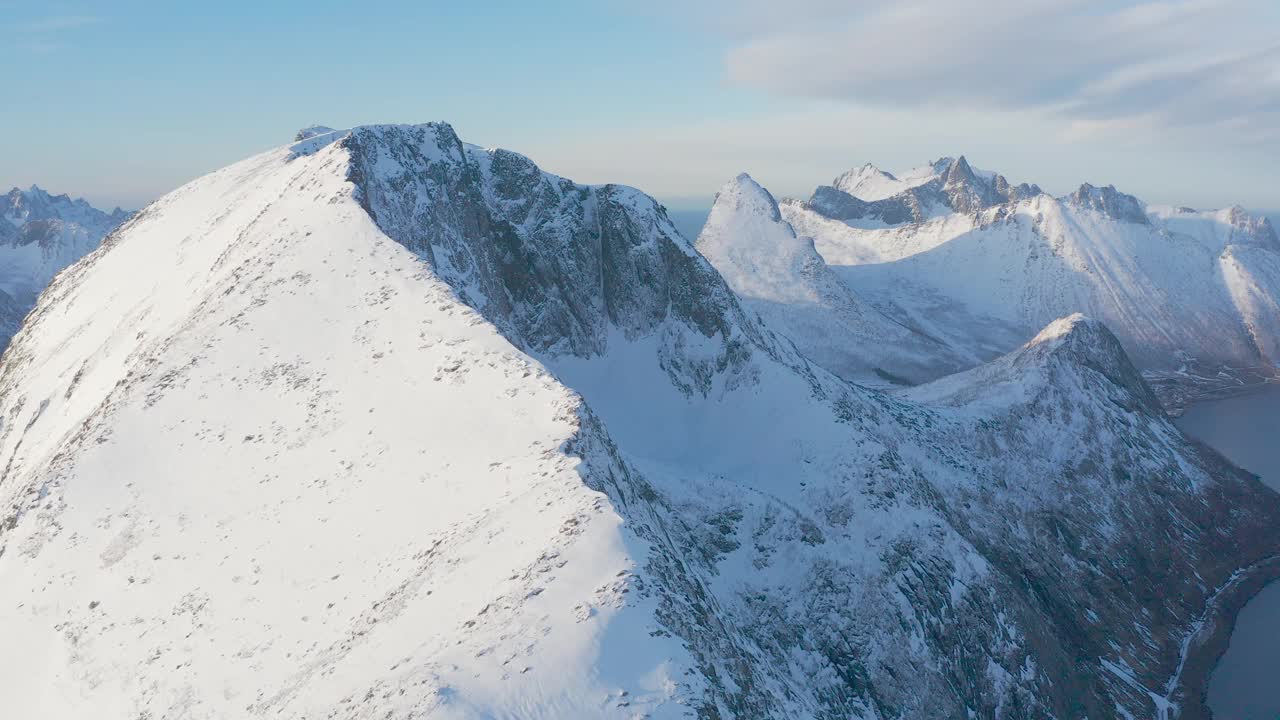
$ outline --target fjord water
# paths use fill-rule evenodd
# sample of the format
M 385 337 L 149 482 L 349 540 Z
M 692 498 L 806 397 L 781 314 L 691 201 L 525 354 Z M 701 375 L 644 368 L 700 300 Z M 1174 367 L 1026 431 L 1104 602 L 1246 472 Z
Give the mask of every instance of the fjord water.
M 1273 583 L 1251 600 L 1239 614 L 1229 647 L 1211 676 L 1208 695 L 1209 705 L 1217 718 L 1236 720 L 1272 720 L 1280 717 L 1280 584 Z M 1273 385 L 1260 392 L 1219 401 L 1191 406 L 1178 423 L 1183 430 L 1210 444 L 1239 465 L 1257 474 L 1272 487 L 1280 491 L 1280 385 Z
M 703 209 L 692 209 L 668 210 L 668 215 L 672 222 L 685 238 L 691 241 L 696 239 L 704 226 L 710 212 L 709 208 Z

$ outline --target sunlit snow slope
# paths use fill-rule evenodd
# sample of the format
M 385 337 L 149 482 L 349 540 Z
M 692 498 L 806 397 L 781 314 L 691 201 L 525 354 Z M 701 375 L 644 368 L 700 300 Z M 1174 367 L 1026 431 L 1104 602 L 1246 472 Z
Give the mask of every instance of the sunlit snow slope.
M 1278 499 L 1258 482 L 1183 437 L 1166 419 L 1116 340 L 1102 324 L 1073 317 L 977 373 L 889 395 L 831 375 L 763 325 L 647 195 L 618 185 L 583 186 L 547 173 L 519 154 L 464 144 L 447 124 L 307 131 L 297 143 L 222 170 L 166 196 L 51 284 L 0 367 L 0 636 L 18 650 L 0 659 L 0 692 L 15 718 L 640 718 L 1142 717 L 1199 702 L 1180 670 L 1218 587 L 1277 551 Z
M 104 236 L 128 218 L 129 214 L 118 208 L 111 213 L 100 212 L 83 200 L 73 200 L 65 195 L 54 196 L 34 186 L 26 190 L 14 189 L 0 198 L 0 353 L 5 348 L 38 295 L 57 273 L 95 248 Z
M 986 358 L 971 354 L 958 356 L 950 346 L 892 320 L 858 296 L 820 257 L 811 238 L 798 236 L 782 218 L 775 198 L 745 173 L 721 187 L 709 217 L 696 243 L 697 250 L 713 264 L 747 307 L 762 316 L 766 324 L 793 341 L 806 356 L 839 375 L 867 384 L 916 383 L 971 366 Z
M 308 155 L 279 150 L 227 168 L 166 196 L 92 259 L 59 279 L 4 365 L 3 505 L 20 505 L 0 559 L 0 632 L 10 649 L 0 660 L 0 682 L 11 717 L 547 717 L 670 715 L 673 683 L 689 660 L 677 643 L 653 636 L 652 606 L 627 594 L 640 547 L 625 537 L 610 502 L 584 485 L 578 464 L 561 446 L 577 432 L 579 400 L 463 304 L 408 251 L 385 237 L 352 197 L 345 152 L 333 145 Z
M 1009 350 L 1056 318 L 1080 311 L 1105 322 L 1120 338 L 1129 354 L 1179 401 L 1195 386 L 1210 392 L 1280 372 L 1280 331 L 1274 311 L 1280 299 L 1276 271 L 1280 264 L 1280 240 L 1268 221 L 1237 208 L 1207 212 L 1150 206 L 1111 187 L 1084 186 L 1070 195 L 1055 199 L 1033 186 L 1012 187 L 998 175 L 956 171 L 963 158 L 933 164 L 934 176 L 914 171 L 913 188 L 884 181 L 886 174 L 868 166 L 836 179 L 835 187 L 820 187 L 808 202 L 783 202 L 782 215 L 800 234 L 812 236 L 819 253 L 845 283 L 890 317 L 959 348 Z M 889 210 L 922 204 L 936 210 L 914 214 Z

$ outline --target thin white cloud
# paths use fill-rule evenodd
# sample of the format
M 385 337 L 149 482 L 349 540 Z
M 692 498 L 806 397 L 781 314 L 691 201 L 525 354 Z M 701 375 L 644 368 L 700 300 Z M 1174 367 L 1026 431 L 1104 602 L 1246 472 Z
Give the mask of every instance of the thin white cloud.
M 102 21 L 100 17 L 82 14 L 46 16 L 18 21 L 9 25 L 10 29 L 19 33 L 28 34 L 42 34 L 74 29 L 96 24 Z
M 905 170 L 943 156 L 965 154 L 977 166 L 1003 173 L 1013 182 L 1035 182 L 1056 195 L 1070 192 L 1086 181 L 1098 185 L 1114 184 L 1151 202 L 1215 208 L 1237 203 L 1256 208 L 1280 207 L 1273 156 L 1249 143 L 1238 142 L 1224 125 L 1224 141 L 1216 145 L 1200 142 L 1183 129 L 1163 129 L 1156 118 L 1136 116 L 1107 120 L 1063 118 L 1053 110 L 951 109 L 938 114 L 910 108 L 861 107 L 841 102 L 800 100 L 786 108 L 752 116 L 629 127 L 615 124 L 592 133 L 575 133 L 571 138 L 526 136 L 494 139 L 525 152 L 546 169 L 585 182 L 622 182 L 688 205 L 688 198 L 709 198 L 722 183 L 746 170 L 778 196 L 807 197 L 816 185 L 826 183 L 843 171 L 869 161 L 892 171 Z
M 1280 125 L 1280 16 L 1275 0 L 941 0 L 905 0 L 892 4 L 822 0 L 793 0 L 789 3 L 709 0 L 698 20 L 719 29 L 730 46 L 725 60 L 731 81 L 784 97 L 847 100 L 859 105 L 900 108 L 1052 111 L 1065 123 L 1092 130 L 1134 128 L 1233 130 L 1236 141 L 1272 142 Z
M 64 48 L 64 37 L 67 33 L 102 22 L 102 18 L 94 15 L 65 13 L 63 14 L 52 14 L 0 23 L 0 45 L 8 45 L 33 54 L 44 55 L 51 54 Z M 1 4 L 0 9 L 7 9 Z

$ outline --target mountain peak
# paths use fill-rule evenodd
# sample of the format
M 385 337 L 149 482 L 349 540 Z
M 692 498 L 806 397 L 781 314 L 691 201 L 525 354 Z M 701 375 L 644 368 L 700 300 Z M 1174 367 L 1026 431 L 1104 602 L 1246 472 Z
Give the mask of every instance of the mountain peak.
M 1253 215 L 1239 205 L 1234 205 L 1226 209 L 1225 213 L 1227 222 L 1236 231 L 1234 241 L 1270 247 L 1280 248 L 1280 240 L 1270 219 L 1262 215 Z
M 1154 416 L 1134 417 L 1126 393 L 1056 357 L 1085 356 L 1102 331 L 1071 319 L 1018 357 L 1052 360 L 1004 376 L 1034 404 L 989 417 L 916 406 L 834 378 L 759 322 L 771 308 L 786 311 L 797 334 L 853 356 L 875 351 L 873 370 L 899 375 L 903 364 L 884 354 L 908 329 L 867 309 L 788 223 L 766 220 L 775 199 L 746 174 L 725 184 L 714 211 L 765 210 L 723 238 L 745 281 L 772 284 L 750 315 L 703 256 L 690 251 L 654 200 L 620 185 L 584 185 L 540 171 L 522 156 L 461 143 L 448 125 L 367 127 L 308 139 L 310 154 L 283 148 L 189 183 L 122 230 L 118 241 L 53 282 L 0 370 L 0 453 L 8 459 L 0 489 L 1 524 L 0 603 L 0 636 L 20 638 L 35 662 L 10 664 L 5 674 L 14 716 L 80 717 L 85 707 L 186 709 L 224 717 L 402 716 L 413 711 L 460 716 L 675 717 L 697 712 L 755 718 L 983 715 L 1143 715 L 1151 698 L 1117 695 L 1107 661 L 1145 678 L 1164 678 L 1208 593 L 1274 546 L 1274 500 L 1218 471 L 1224 503 L 1204 501 L 1195 450 Z M 1177 547 L 1165 549 L 1169 517 L 1180 519 Z
M 949 165 L 948 172 L 957 175 L 961 175 L 969 177 L 973 176 L 973 171 L 964 155 L 961 155 Z
M 1093 371 L 1108 381 L 1099 391 L 1125 408 L 1162 416 L 1164 411 L 1159 401 L 1143 379 L 1116 337 L 1105 324 L 1076 312 L 1052 322 L 1025 345 L 985 365 L 914 388 L 908 394 L 917 401 L 956 406 L 975 403 L 1005 405 L 1026 402 L 1035 397 L 1043 387 L 1052 386 L 1056 391 L 1069 392 L 1069 385 L 1090 382 L 1078 373 L 1082 370 Z
M 334 128 L 322 125 L 313 125 L 304 128 L 298 131 L 295 136 L 294 141 L 298 142 L 325 135 L 336 132 Z
M 1093 210 L 1113 219 L 1139 224 L 1150 224 L 1143 203 L 1135 197 L 1121 192 L 1113 185 L 1097 187 L 1085 182 L 1077 190 L 1066 198 L 1069 203 L 1079 208 Z
M 1128 356 L 1119 340 L 1103 322 L 1076 313 L 1050 323 L 1019 352 L 1058 358 L 1076 366 L 1090 369 L 1099 373 L 1129 396 L 1136 406 L 1154 414 L 1163 414 L 1162 406 Z
M 1108 345 L 1110 340 L 1114 340 L 1114 336 L 1104 323 L 1078 312 L 1056 320 L 1046 326 L 1028 343 L 1026 347 L 1042 346 L 1056 348 L 1069 345 L 1076 347 L 1085 346 L 1085 348 L 1102 345 Z
M 781 221 L 781 214 L 776 200 L 772 194 L 744 171 L 720 187 L 713 204 L 712 215 L 716 213 L 717 208 L 731 208 L 735 211 L 761 211 L 774 222 Z
M 886 171 L 871 163 L 864 163 L 862 166 L 848 170 L 833 180 L 831 187 L 858 199 L 866 201 L 873 201 L 887 198 L 897 194 L 911 185 L 910 178 L 905 181 L 892 173 Z
M 606 352 L 617 330 L 629 340 L 658 335 L 662 342 L 681 343 L 691 330 L 717 349 L 686 362 L 674 346 L 665 370 L 672 383 L 685 393 L 707 393 L 718 378 L 728 377 L 745 367 L 750 354 L 741 337 L 749 328 L 725 283 L 671 223 L 661 205 L 636 189 L 618 185 L 581 185 L 541 170 L 523 155 L 465 144 L 446 122 L 420 125 L 383 125 L 356 127 L 336 144 L 346 154 L 355 198 L 383 233 L 427 261 L 440 278 L 459 290 L 459 297 L 521 346 L 540 353 L 592 357 Z M 775 201 L 747 177 L 727 184 L 721 202 L 734 195 L 742 202 L 766 203 L 777 213 Z

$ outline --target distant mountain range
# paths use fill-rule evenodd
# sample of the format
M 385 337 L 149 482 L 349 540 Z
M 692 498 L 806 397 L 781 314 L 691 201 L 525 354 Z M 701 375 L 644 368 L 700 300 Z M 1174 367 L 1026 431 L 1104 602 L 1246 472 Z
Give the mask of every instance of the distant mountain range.
M 1280 363 L 1280 241 L 1271 222 L 1236 206 L 1215 212 L 1149 205 L 1114 188 L 1085 185 L 1064 197 L 1050 197 L 1033 184 L 1013 184 L 998 173 L 976 170 L 963 158 L 946 158 L 897 175 L 866 165 L 844 174 L 803 201 L 782 201 L 779 219 L 764 211 L 739 224 L 761 226 L 786 222 L 800 237 L 809 237 L 826 265 L 861 301 L 893 321 L 949 348 L 953 355 L 973 364 L 1013 349 L 1057 317 L 1081 311 L 1108 324 L 1172 408 L 1196 397 L 1223 393 L 1277 374 Z M 863 379 L 868 363 L 855 364 L 830 368 L 849 378 Z M 913 383 L 955 370 L 954 364 L 940 363 L 931 374 L 901 374 Z M 737 269 L 712 259 L 734 286 Z M 802 349 L 810 345 L 810 337 L 792 337 Z M 893 365 L 876 368 L 894 376 Z
M 13 718 L 738 718 L 1144 718 L 1196 712 L 1233 591 L 1278 575 L 1280 497 L 1174 427 L 1123 346 L 1156 365 L 1176 350 L 1262 355 L 1266 326 L 1240 329 L 1262 301 L 1270 228 L 1238 212 L 1155 211 L 1112 189 L 1086 188 L 1059 200 L 954 160 L 902 177 L 863 172 L 809 202 L 779 203 L 746 175 L 726 183 L 695 246 L 648 194 L 622 185 L 584 185 L 543 171 L 522 154 L 465 144 L 448 124 L 304 130 L 295 141 L 185 184 L 113 231 L 99 249 L 52 278 L 0 363 L 0 638 L 0 695 Z M 1185 316 L 1176 290 L 1208 303 L 1205 317 Z M 26 274 L 30 291 L 73 251 Z M 1206 274 L 1236 278 L 1220 300 Z M 1213 330 L 1212 342 L 1182 347 L 1192 330 Z M 1078 300 L 1103 319 L 1064 310 Z M 1133 293 L 1110 284 L 1132 276 Z
M 0 353 L 6 347 L 39 294 L 56 274 L 95 248 L 108 233 L 129 218 L 131 214 L 118 208 L 109 213 L 98 210 L 82 199 L 72 199 L 66 195 L 52 195 L 35 185 L 26 190 L 15 188 L 0 198 Z

